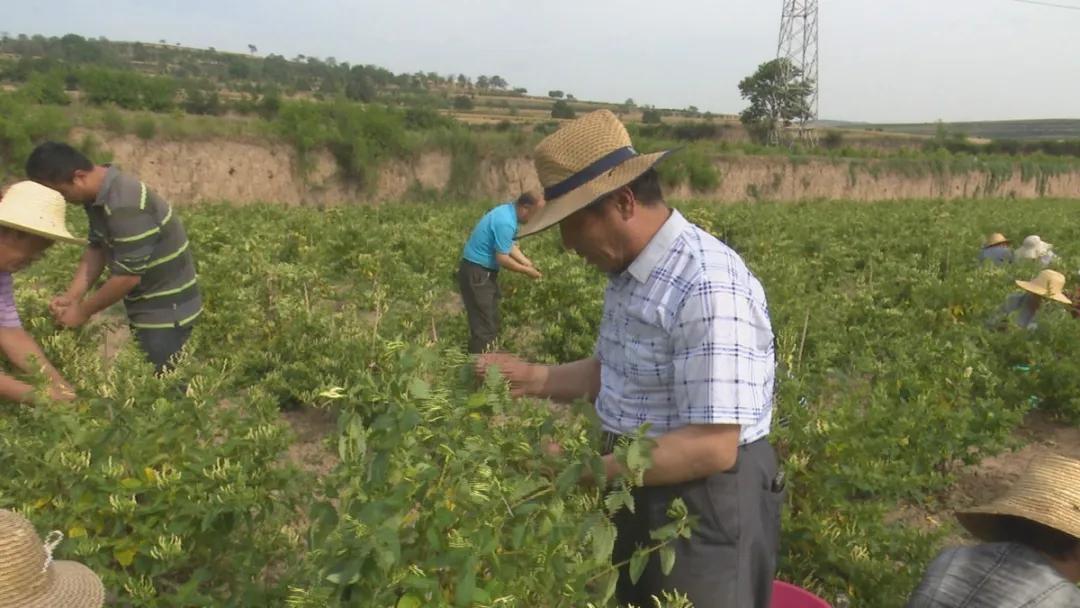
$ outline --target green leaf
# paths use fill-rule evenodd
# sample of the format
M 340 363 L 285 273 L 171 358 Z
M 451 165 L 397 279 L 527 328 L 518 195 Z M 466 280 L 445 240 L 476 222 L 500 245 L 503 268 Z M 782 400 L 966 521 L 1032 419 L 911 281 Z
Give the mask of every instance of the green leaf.
M 426 399 L 430 397 L 430 385 L 424 380 L 420 378 L 413 378 L 409 384 L 409 393 L 414 397 L 418 399 Z
M 592 528 L 591 531 L 593 558 L 597 563 L 605 563 L 610 561 L 613 548 L 616 537 L 616 530 L 613 524 L 609 520 L 604 519 Z
M 394 608 L 420 608 L 423 604 L 423 600 L 412 594 L 406 594 L 399 599 Z
M 619 578 L 619 572 L 617 569 L 611 571 L 604 576 L 603 580 L 603 592 L 597 605 L 604 605 L 614 596 Z
M 637 549 L 632 556 L 629 563 L 629 572 L 632 583 L 636 584 L 646 568 L 650 555 L 643 549 Z
M 665 545 L 659 549 L 661 569 L 662 572 L 665 576 L 670 574 L 675 563 L 676 555 L 675 549 L 670 545 Z
M 460 607 L 472 605 L 474 599 L 476 588 L 476 558 L 470 558 L 465 564 L 455 590 L 455 605 Z

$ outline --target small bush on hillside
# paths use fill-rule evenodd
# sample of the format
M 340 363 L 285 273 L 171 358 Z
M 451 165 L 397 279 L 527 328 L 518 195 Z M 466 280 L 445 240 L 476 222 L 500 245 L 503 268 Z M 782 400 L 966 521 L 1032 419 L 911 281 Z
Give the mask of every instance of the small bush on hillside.
M 473 109 L 475 105 L 471 97 L 464 95 L 459 95 L 454 98 L 453 103 L 453 108 L 456 110 L 467 111 Z
M 134 132 L 141 140 L 151 140 L 157 135 L 157 124 L 153 117 L 149 116 L 144 116 L 136 119 L 134 126 Z
M 560 99 L 553 104 L 550 117 L 558 119 L 572 119 L 576 117 L 576 113 L 572 106 L 564 100 Z
M 824 136 L 821 143 L 824 148 L 831 150 L 835 150 L 843 147 L 844 137 L 842 133 L 834 130 L 829 130 Z
M 124 134 L 127 130 L 127 121 L 123 114 L 115 107 L 109 107 L 102 113 L 102 122 L 105 129 L 116 134 Z
M 662 124 L 662 115 L 660 111 L 654 108 L 648 108 L 642 111 L 642 122 L 646 124 Z

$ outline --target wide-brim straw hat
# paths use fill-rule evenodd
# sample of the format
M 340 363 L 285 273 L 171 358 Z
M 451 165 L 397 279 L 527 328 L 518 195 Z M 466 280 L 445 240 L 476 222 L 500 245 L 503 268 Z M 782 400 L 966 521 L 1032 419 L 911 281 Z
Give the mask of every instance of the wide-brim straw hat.
M 1029 235 L 1016 250 L 1017 257 L 1028 259 L 1035 259 L 1051 253 L 1053 246 L 1052 244 L 1044 241 L 1037 235 Z
M 539 143 L 534 152 L 534 163 L 540 182 L 544 189 L 545 206 L 525 224 L 519 228 L 518 236 L 522 237 L 537 233 L 558 223 L 572 214 L 635 180 L 672 151 L 641 154 L 634 149 L 626 128 L 610 110 L 597 110 L 567 123 Z
M 997 542 L 1003 540 L 1002 517 L 1007 516 L 1023 518 L 1054 529 L 1080 539 L 1080 460 L 1049 454 L 1033 460 L 1027 469 L 1006 494 L 987 505 L 959 511 L 956 515 L 960 523 L 975 537 L 988 542 Z
M 59 539 L 44 543 L 29 521 L 12 511 L 0 510 L 0 608 L 99 608 L 104 604 L 105 594 L 101 579 L 84 565 L 69 561 L 53 561 L 51 555 Z M 60 533 L 52 533 L 61 538 Z
M 0 225 L 56 241 L 83 244 L 85 240 L 72 235 L 66 227 L 66 204 L 63 195 L 57 191 L 32 181 L 24 181 L 12 185 L 4 194 L 0 202 Z
M 1008 244 L 1011 242 L 1001 233 L 994 233 L 987 237 L 983 245 L 983 249 L 995 246 L 1004 244 Z
M 1051 270 L 1043 270 L 1036 277 L 1029 281 L 1015 280 L 1017 286 L 1026 291 L 1035 295 L 1065 304 L 1072 304 L 1069 298 L 1064 295 L 1063 291 L 1065 284 L 1065 277 L 1061 273 Z

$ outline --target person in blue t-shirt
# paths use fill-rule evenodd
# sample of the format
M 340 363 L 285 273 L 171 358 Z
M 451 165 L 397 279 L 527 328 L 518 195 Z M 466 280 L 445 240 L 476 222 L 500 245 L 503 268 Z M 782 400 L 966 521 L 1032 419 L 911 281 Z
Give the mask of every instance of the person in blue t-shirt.
M 459 287 L 467 314 L 470 334 L 469 353 L 482 353 L 494 342 L 499 330 L 498 301 L 501 295 L 497 281 L 499 267 L 520 273 L 535 279 L 541 278 L 541 274 L 514 242 L 519 224 L 526 222 L 543 207 L 544 199 L 533 193 L 527 192 L 520 195 L 517 200 L 500 205 L 489 211 L 475 226 L 464 248 L 457 275 Z

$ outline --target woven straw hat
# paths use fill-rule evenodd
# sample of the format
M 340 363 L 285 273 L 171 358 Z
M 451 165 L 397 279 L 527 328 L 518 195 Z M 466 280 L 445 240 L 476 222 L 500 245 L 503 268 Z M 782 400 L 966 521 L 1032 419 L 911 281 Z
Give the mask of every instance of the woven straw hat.
M 98 576 L 81 564 L 69 561 L 52 561 L 52 552 L 63 536 L 58 532 L 50 533 L 48 542 L 43 542 L 29 521 L 14 512 L 0 509 L 0 608 L 100 608 L 104 602 L 104 588 Z
M 1002 233 L 994 233 L 987 237 L 983 246 L 984 249 L 998 245 L 1007 244 L 1010 242 Z
M 1001 516 L 1020 517 L 1049 527 L 1080 539 L 1080 460 L 1050 454 L 1033 460 L 1025 472 L 1005 495 L 987 505 L 957 512 L 958 521 L 976 537 L 984 541 L 995 542 L 1002 540 L 1001 531 Z
M 83 244 L 85 240 L 73 236 L 68 230 L 65 223 L 67 206 L 62 194 L 52 189 L 32 181 L 22 181 L 11 186 L 0 201 L 0 225 L 36 235 L 56 241 Z
M 1021 245 L 1016 251 L 1016 256 L 1025 259 L 1037 259 L 1052 252 L 1053 245 L 1044 241 L 1037 235 L 1028 235 L 1024 240 Z
M 1024 281 L 1016 280 L 1015 282 L 1018 287 L 1035 295 L 1062 303 L 1067 304 L 1073 303 L 1063 294 L 1063 291 L 1066 279 L 1061 273 L 1051 270 L 1043 270 L 1034 278 L 1030 281 Z
M 597 110 L 566 124 L 539 143 L 534 152 L 534 162 L 540 182 L 544 189 L 545 207 L 518 230 L 518 237 L 532 235 L 558 223 L 576 211 L 632 182 L 667 155 L 670 151 L 641 155 L 634 149 L 629 135 L 624 126 L 610 110 Z

